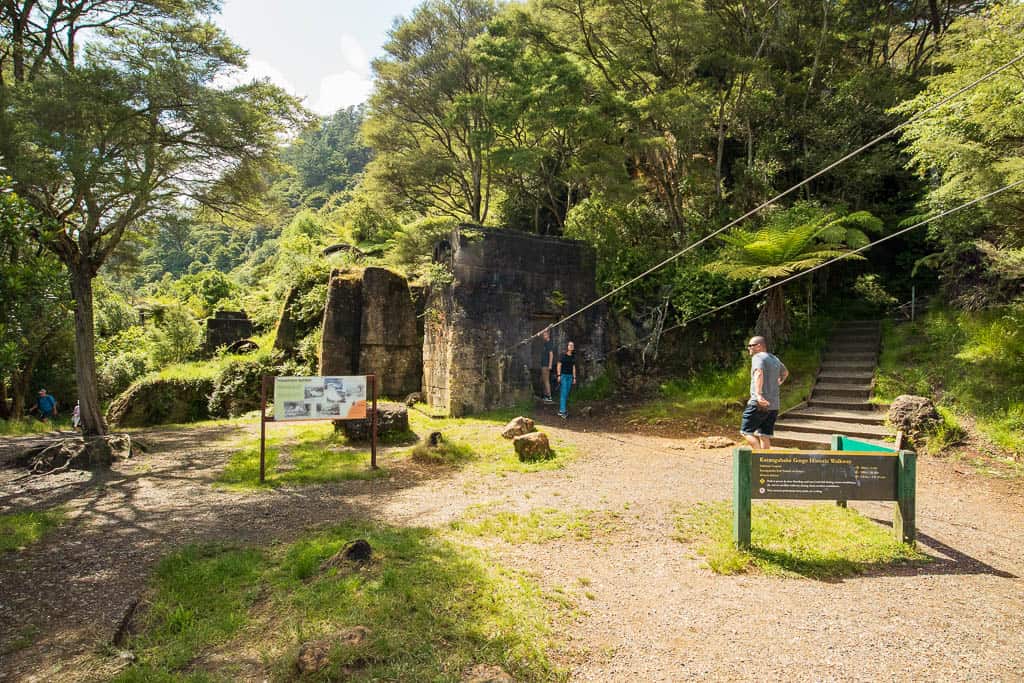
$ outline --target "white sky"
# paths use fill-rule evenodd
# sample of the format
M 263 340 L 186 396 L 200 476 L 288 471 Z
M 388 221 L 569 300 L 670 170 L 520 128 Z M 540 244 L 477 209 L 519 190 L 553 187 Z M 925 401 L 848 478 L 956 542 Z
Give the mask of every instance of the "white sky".
M 341 108 L 363 102 L 371 91 L 370 60 L 382 53 L 382 46 L 395 18 L 408 17 L 421 0 L 224 0 L 222 14 L 216 20 L 233 40 L 249 52 L 247 77 L 268 78 L 288 91 L 305 98 L 306 106 L 323 115 L 330 114 Z

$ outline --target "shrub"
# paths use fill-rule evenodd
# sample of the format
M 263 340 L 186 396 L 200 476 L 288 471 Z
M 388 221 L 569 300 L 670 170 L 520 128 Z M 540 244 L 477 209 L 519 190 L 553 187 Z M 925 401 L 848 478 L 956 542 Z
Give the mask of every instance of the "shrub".
M 227 417 L 236 417 L 260 407 L 262 375 L 275 373 L 275 367 L 270 359 L 265 356 L 252 359 L 232 361 L 221 370 L 214 381 L 207 407 L 211 416 Z

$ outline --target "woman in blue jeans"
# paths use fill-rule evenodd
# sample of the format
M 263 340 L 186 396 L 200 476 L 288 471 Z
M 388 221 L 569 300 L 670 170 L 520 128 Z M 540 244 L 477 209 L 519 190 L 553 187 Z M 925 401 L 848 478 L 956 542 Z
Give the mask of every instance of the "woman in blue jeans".
M 577 382 L 574 351 L 575 346 L 573 341 L 568 341 L 566 352 L 562 355 L 558 363 L 557 368 L 560 384 L 560 405 L 559 416 L 565 420 L 567 417 L 567 402 L 572 386 Z

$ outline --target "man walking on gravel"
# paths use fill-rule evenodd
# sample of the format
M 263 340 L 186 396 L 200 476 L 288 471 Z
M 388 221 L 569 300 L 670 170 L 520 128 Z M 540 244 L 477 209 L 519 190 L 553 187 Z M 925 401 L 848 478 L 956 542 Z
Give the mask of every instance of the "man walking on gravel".
M 787 368 L 777 357 L 767 351 L 765 337 L 757 336 L 750 339 L 747 349 L 751 357 L 751 369 L 750 398 L 743 414 L 740 432 L 752 448 L 767 449 L 771 448 L 771 440 L 780 405 L 780 385 L 790 376 Z

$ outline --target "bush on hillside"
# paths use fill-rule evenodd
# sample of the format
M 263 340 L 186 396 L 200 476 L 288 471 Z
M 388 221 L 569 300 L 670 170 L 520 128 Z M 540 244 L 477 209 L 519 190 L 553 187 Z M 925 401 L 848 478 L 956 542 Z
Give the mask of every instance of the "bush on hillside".
M 250 411 L 259 409 L 261 398 L 261 378 L 265 375 L 277 374 L 275 366 L 269 358 L 264 356 L 258 358 L 232 361 L 216 376 L 208 403 L 209 415 L 221 417 L 236 417 Z
M 209 398 L 213 391 L 214 381 L 213 377 L 167 378 L 152 376 L 136 382 L 112 402 L 107 414 L 107 422 L 116 427 L 142 427 L 155 425 L 193 422 L 209 418 Z

